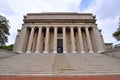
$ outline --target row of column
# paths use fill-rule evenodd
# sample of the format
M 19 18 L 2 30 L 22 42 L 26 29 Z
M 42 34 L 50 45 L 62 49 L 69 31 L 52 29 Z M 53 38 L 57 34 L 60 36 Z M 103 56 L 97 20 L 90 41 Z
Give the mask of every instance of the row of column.
M 42 32 L 42 27 L 39 27 L 37 39 L 35 53 L 40 53 L 41 36 Z M 81 29 L 82 28 L 78 27 L 78 36 L 80 48 L 80 52 L 83 53 L 85 53 L 85 51 L 84 47 L 82 34 Z M 93 49 L 91 40 L 90 35 L 88 28 L 89 27 L 85 27 L 85 31 L 88 45 L 89 51 L 89 53 L 93 53 Z M 70 31 L 71 39 L 72 48 L 70 49 L 72 49 L 72 53 L 76 53 L 76 49 L 75 45 L 76 47 L 75 43 L 75 39 L 73 27 L 70 27 Z M 32 42 L 34 33 L 34 28 L 31 28 L 30 36 L 29 37 L 27 49 L 26 53 L 31 53 Z M 49 38 L 49 32 L 50 30 L 49 29 L 51 28 L 47 27 L 46 28 L 45 43 L 45 47 L 43 53 L 50 53 L 48 52 Z M 93 27 L 94 36 L 95 34 L 95 39 L 99 53 L 102 49 L 102 48 L 98 46 L 102 43 L 98 43 L 101 42 L 100 39 L 98 31 L 94 28 Z M 54 37 L 53 41 L 54 39 L 53 43 L 54 41 L 53 48 L 53 53 L 57 53 L 57 27 L 54 27 Z M 64 27 L 62 28 L 63 36 L 63 53 L 67 53 L 66 40 L 66 28 Z M 25 31 L 24 34 L 25 36 Z M 22 43 L 21 46 L 22 48 Z M 23 50 L 18 50 L 21 51 Z

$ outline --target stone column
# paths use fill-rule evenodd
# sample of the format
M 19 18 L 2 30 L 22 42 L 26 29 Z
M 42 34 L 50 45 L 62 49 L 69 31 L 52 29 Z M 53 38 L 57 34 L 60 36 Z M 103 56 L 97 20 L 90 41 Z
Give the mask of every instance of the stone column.
M 25 53 L 31 53 L 31 50 L 33 38 L 34 32 L 34 28 L 32 28 L 30 34 L 29 40 L 28 43 L 27 52 Z
M 20 44 L 18 45 L 17 46 L 18 51 L 16 52 L 21 53 L 23 53 L 23 49 L 25 37 L 26 36 L 27 28 L 25 27 L 21 30 L 20 37 L 20 38 L 18 42 L 21 42 L 17 44 Z M 19 47 L 18 48 L 18 46 L 19 46 Z
M 100 53 L 104 51 L 103 45 L 101 44 L 103 44 L 100 38 L 101 38 L 99 32 L 99 30 L 94 27 L 93 30 L 94 35 L 97 47 L 97 53 Z
M 76 53 L 75 49 L 75 45 L 74 32 L 73 27 L 70 28 L 71 32 L 71 36 L 72 48 L 72 53 Z
M 45 49 L 43 53 L 48 53 L 48 49 L 49 43 L 48 44 L 49 40 L 49 28 L 47 26 L 46 30 L 46 34 L 45 41 Z
M 57 27 L 54 27 L 54 49 L 53 53 L 57 53 Z
M 87 39 L 87 41 L 89 49 L 89 53 L 94 53 L 92 47 L 92 45 L 89 33 L 88 28 L 88 27 L 85 28 Z
M 81 49 L 80 53 L 85 53 L 83 43 L 83 38 L 81 33 L 81 29 L 82 28 L 78 27 L 78 33 L 80 46 L 80 51 Z
M 35 53 L 40 53 L 40 49 L 41 39 L 41 32 L 42 30 L 40 26 L 39 29 L 37 38 L 36 49 Z
M 66 48 L 66 29 L 67 28 L 63 27 L 63 53 L 67 53 Z

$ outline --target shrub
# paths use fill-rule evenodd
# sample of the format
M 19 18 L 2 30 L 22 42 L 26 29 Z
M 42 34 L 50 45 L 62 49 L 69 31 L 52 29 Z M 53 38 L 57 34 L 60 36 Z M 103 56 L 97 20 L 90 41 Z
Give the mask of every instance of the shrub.
M 13 48 L 13 44 L 9 45 L 5 45 L 0 47 L 0 49 L 4 49 L 7 50 L 12 51 Z

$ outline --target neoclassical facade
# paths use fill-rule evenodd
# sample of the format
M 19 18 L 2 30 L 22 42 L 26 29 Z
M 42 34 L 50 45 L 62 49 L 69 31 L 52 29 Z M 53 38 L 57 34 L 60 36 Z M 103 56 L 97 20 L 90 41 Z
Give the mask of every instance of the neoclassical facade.
M 102 36 L 99 29 L 98 31 L 98 28 L 96 22 L 96 18 L 93 14 L 87 13 L 30 13 L 25 16 L 24 17 L 24 22 L 22 26 L 22 29 L 18 30 L 18 34 L 16 37 L 16 39 L 13 50 L 14 52 L 25 53 L 100 53 L 105 51 L 105 47 Z

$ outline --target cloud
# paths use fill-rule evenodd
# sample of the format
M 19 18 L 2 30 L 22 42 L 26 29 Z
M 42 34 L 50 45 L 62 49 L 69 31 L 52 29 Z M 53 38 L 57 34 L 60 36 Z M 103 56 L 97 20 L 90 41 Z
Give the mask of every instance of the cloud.
M 97 22 L 99 30 L 100 29 L 102 29 L 102 32 L 104 39 L 105 42 L 111 42 L 116 43 L 116 41 L 112 36 L 112 35 L 117 28 L 118 28 L 118 24 L 119 20 L 118 22 L 120 16 L 119 12 L 120 14 L 120 8 L 119 10 L 120 4 L 119 6 L 120 0 L 107 0 L 106 2 L 103 0 L 93 0 L 92 2 L 86 10 L 83 11 L 85 12 L 89 12 L 94 14 L 95 15 L 96 15 Z
M 0 2 L 0 13 L 3 13 L 7 15 L 14 15 L 15 13 L 10 7 L 5 0 L 1 1 Z
M 105 42 L 116 42 L 116 41 L 113 37 L 112 35 L 116 30 L 118 27 L 118 18 L 117 17 L 113 19 L 112 20 L 108 18 L 109 19 L 101 20 L 97 21 L 98 25 L 99 28 L 102 29 L 102 32 L 104 39 Z
M 120 12 L 120 8 L 119 10 L 120 4 L 119 5 L 120 1 L 120 0 L 107 0 L 105 3 L 104 0 L 102 0 L 102 3 L 101 1 L 102 4 L 99 4 L 97 9 L 96 12 L 97 13 L 101 13 L 99 15 L 101 16 L 99 17 L 103 19 L 108 18 L 112 18 L 110 19 L 115 18 L 117 17 L 115 16 L 118 16 Z
M 20 1 L 14 0 L 16 1 L 7 0 L 7 1 L 10 5 L 13 10 L 17 13 L 22 13 L 23 14 L 33 12 L 64 12 L 73 11 L 74 8 L 75 10 L 74 11 L 78 9 L 79 11 L 79 7 L 78 6 L 81 0 L 51 0 L 53 1 L 49 0 L 30 0 L 32 1 L 26 0 L 18 0 Z M 72 6 L 71 8 L 71 5 L 74 5 L 74 7 Z
M 91 12 L 95 14 L 97 14 L 97 15 L 99 19 L 103 19 L 112 18 L 110 19 L 115 18 L 119 15 L 120 11 L 119 6 L 120 8 L 119 2 L 120 4 L 120 0 L 107 0 L 106 2 L 103 0 L 93 0 L 93 2 L 92 3 L 86 11 L 87 12 Z
M 9 40 L 8 44 L 10 44 L 14 43 L 16 35 L 17 35 L 17 29 L 20 29 L 23 22 L 22 19 L 23 19 L 23 15 L 26 15 L 28 13 L 32 13 L 47 12 L 79 12 L 79 4 L 81 0 L 30 0 L 32 1 L 28 0 L 5 0 L 5 2 L 1 3 L 3 1 L 0 1 L 0 4 L 2 4 L 2 6 L 0 6 L 0 10 L 2 7 L 3 10 L 1 10 L 0 11 L 1 15 L 5 16 L 10 22 L 10 27 L 11 25 L 10 32 Z M 5 11 L 2 11 L 4 10 L 5 8 Z M 7 11 L 9 12 L 4 12 Z M 7 4 L 4 4 L 5 3 Z M 3 7 L 4 6 L 6 7 Z M 11 15 L 12 14 L 14 15 Z
M 7 44 L 12 44 L 16 41 L 15 40 L 17 33 L 17 29 L 21 29 L 23 21 L 22 22 L 22 17 L 24 16 L 16 15 L 7 16 L 9 15 L 4 15 L 9 21 L 10 28 L 9 33 L 10 31 L 10 36 L 8 37 L 8 41 L 9 40 Z

